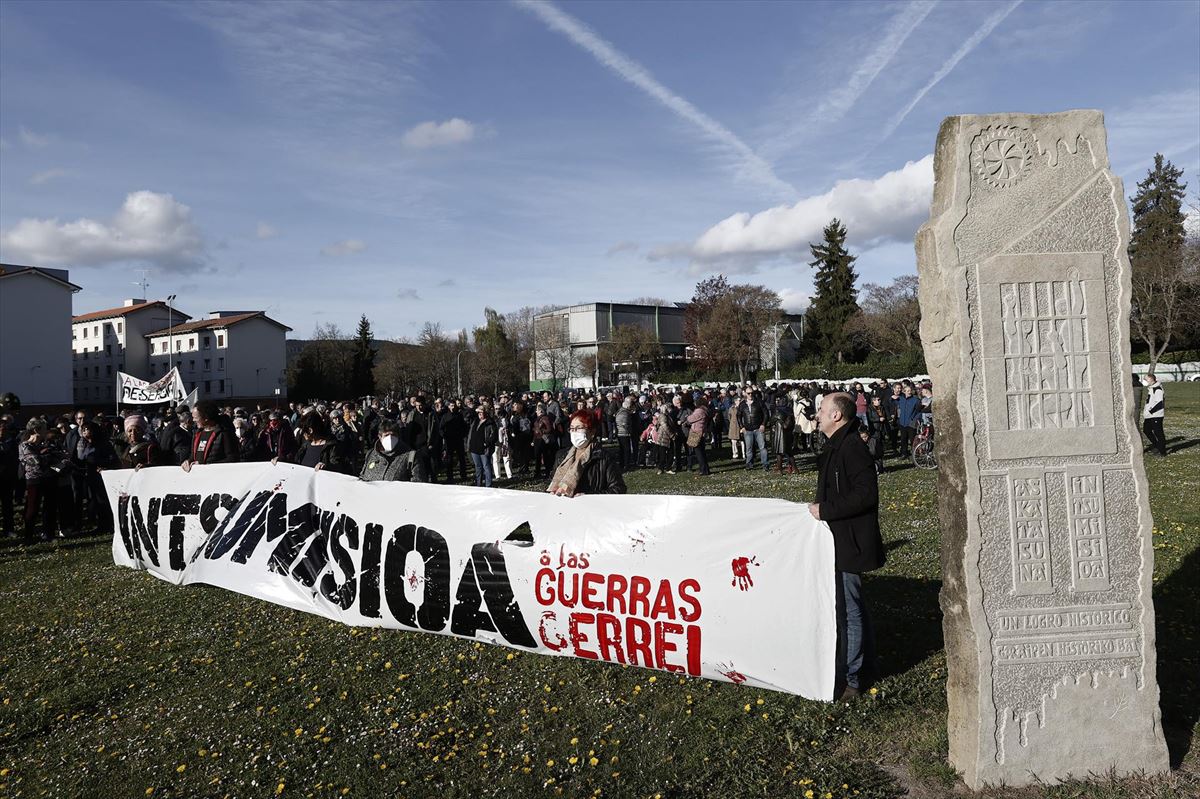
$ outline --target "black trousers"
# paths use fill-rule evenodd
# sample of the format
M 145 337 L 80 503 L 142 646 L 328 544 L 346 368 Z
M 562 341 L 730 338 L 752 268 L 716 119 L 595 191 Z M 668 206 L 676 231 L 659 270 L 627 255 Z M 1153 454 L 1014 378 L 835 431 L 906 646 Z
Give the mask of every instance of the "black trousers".
M 0 475 L 0 526 L 5 533 L 15 531 L 14 520 L 14 495 L 16 488 L 16 482 L 15 475 Z
M 1166 441 L 1163 426 L 1163 418 L 1147 418 L 1143 420 L 1143 431 L 1150 442 L 1162 456 L 1167 456 Z
M 702 436 L 698 445 L 694 447 L 688 447 L 688 468 L 689 472 L 694 461 L 698 464 L 700 474 L 705 475 L 709 474 L 709 469 L 706 456 L 704 436 Z
M 57 494 L 57 477 L 53 477 L 26 482 L 24 518 L 25 524 L 25 536 L 27 540 L 33 538 L 33 523 L 40 509 L 42 513 L 42 526 L 41 531 L 43 536 L 53 536 L 56 531 L 57 524 L 58 499 Z

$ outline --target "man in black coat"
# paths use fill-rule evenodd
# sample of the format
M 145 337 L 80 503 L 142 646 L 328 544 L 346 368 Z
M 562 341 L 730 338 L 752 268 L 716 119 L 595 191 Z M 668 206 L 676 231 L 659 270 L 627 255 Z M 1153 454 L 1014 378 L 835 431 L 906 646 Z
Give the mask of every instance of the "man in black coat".
M 847 393 L 826 394 L 817 415 L 818 428 L 829 438 L 819 457 L 816 502 L 809 505 L 810 514 L 828 524 L 834 537 L 836 579 L 841 594 L 837 597 L 838 647 L 838 686 L 842 688 L 839 700 L 844 701 L 859 695 L 874 674 L 874 635 L 862 593 L 861 573 L 879 569 L 885 563 L 885 552 L 878 522 L 878 485 L 874 459 L 857 432 L 858 424 L 854 399 Z

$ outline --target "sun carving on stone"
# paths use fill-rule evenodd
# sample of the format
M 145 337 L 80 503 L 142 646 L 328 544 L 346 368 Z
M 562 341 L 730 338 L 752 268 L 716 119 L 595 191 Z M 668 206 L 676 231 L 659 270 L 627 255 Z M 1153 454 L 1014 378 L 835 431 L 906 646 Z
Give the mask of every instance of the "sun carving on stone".
M 976 140 L 975 149 L 978 170 L 981 177 L 991 185 L 1002 188 L 1014 185 L 1028 174 L 1032 166 L 1033 144 L 1032 138 L 1028 132 L 1020 128 L 1009 126 L 999 126 L 986 128 Z

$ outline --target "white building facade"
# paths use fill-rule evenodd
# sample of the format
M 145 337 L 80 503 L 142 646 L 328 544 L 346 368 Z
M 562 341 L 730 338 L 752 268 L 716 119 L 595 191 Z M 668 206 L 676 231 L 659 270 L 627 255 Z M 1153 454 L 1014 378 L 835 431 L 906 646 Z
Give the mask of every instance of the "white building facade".
M 0 393 L 11 392 L 19 397 L 24 407 L 37 406 L 69 406 L 72 402 L 72 383 L 68 325 L 72 311 L 72 295 L 81 289 L 69 281 L 67 270 L 52 269 L 0 264 Z
M 147 333 L 190 319 L 189 315 L 171 307 L 166 302 L 127 299 L 122 306 L 75 316 L 72 320 L 71 344 L 74 387 L 73 398 L 76 404 L 86 405 L 116 402 L 117 372 L 125 372 L 141 379 L 149 379 Z
M 268 317 L 262 311 L 214 311 L 207 317 L 145 334 L 148 347 L 148 380 L 159 379 L 174 366 L 179 368 L 181 378 L 189 391 L 195 389 L 199 399 L 228 400 L 269 400 L 286 398 L 286 335 L 292 328 Z

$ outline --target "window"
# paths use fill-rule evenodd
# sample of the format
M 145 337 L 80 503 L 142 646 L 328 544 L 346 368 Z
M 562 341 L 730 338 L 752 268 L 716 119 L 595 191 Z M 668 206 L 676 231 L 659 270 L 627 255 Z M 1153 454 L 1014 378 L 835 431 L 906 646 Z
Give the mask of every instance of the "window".
M 206 380 L 204 383 L 204 393 L 206 394 L 211 393 L 211 381 Z
M 218 381 L 218 387 L 219 393 L 224 394 L 225 392 L 225 381 L 226 380 L 222 379 Z
M 203 336 L 203 346 L 205 349 L 209 349 L 211 344 L 211 340 L 210 336 Z
M 105 351 L 106 355 L 111 355 L 111 344 L 106 344 L 105 347 Z
M 112 368 L 111 364 L 107 365 L 106 366 L 106 375 L 111 377 L 112 373 Z
M 188 348 L 193 350 L 196 346 L 196 339 L 191 337 L 188 341 Z
M 72 332 L 72 339 L 73 341 L 77 340 L 77 332 L 73 327 Z
M 117 322 L 115 325 L 115 329 L 118 334 L 122 333 L 122 322 Z
M 94 336 L 99 337 L 100 335 L 100 327 L 101 326 L 98 325 L 94 326 L 93 331 Z
M 123 363 L 119 363 L 117 367 L 118 371 L 124 371 L 124 365 Z
M 88 329 L 85 325 L 82 329 L 82 338 L 87 338 L 88 336 Z
M 175 343 L 175 349 L 177 352 L 181 350 L 182 345 L 182 341 L 176 340 Z
M 196 361 L 194 359 L 190 359 L 192 360 L 189 360 L 189 369 L 191 370 L 195 370 L 195 365 Z
M 93 348 L 94 353 L 95 352 L 99 352 L 99 345 L 95 345 Z
M 218 357 L 218 370 L 223 370 L 225 365 L 225 361 L 224 357 L 220 357 L 219 359 Z
M 217 334 L 217 347 L 221 347 L 225 346 L 225 336 L 222 334 Z
M 204 359 L 204 369 L 207 370 L 211 369 L 211 359 Z
M 99 366 L 95 366 L 94 369 L 94 377 L 99 377 Z

